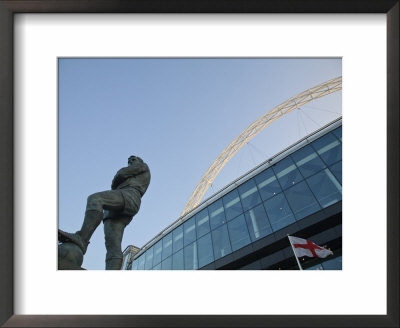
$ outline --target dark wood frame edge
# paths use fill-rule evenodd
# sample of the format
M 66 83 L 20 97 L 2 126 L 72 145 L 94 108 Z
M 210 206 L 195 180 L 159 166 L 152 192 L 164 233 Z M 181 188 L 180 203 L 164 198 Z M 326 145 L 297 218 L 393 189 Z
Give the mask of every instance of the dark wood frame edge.
M 399 0 L 273 0 L 267 1 L 245 0 L 194 0 L 190 1 L 180 0 L 95 0 L 89 1 L 55 0 L 0 0 L 0 151 L 0 204 L 2 211 L 2 217 L 0 221 L 0 324 L 6 327 L 155 327 L 167 326 L 180 327 L 222 326 L 237 327 L 378 327 L 399 327 L 399 204 L 399 93 Z M 388 175 L 387 180 L 387 239 L 388 243 L 387 270 L 388 285 L 387 296 L 387 315 L 353 316 L 274 316 L 190 316 L 184 315 L 156 316 L 133 316 L 121 315 L 117 316 L 65 315 L 14 315 L 14 282 L 13 257 L 14 175 L 13 144 L 14 140 L 13 85 L 13 18 L 15 13 L 56 13 L 125 13 L 129 12 L 142 13 L 386 13 L 387 17 L 387 160 Z

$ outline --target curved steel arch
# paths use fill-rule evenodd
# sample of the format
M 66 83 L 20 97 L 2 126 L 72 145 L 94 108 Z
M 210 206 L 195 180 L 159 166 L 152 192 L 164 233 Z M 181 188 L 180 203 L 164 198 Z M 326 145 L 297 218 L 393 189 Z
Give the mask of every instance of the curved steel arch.
M 183 216 L 197 206 L 210 185 L 223 167 L 234 155 L 242 147 L 259 132 L 274 121 L 295 109 L 309 102 L 342 89 L 342 76 L 329 80 L 314 87 L 306 90 L 296 96 L 289 99 L 272 109 L 253 123 L 247 128 L 226 147 L 208 169 L 196 187 L 181 214 Z

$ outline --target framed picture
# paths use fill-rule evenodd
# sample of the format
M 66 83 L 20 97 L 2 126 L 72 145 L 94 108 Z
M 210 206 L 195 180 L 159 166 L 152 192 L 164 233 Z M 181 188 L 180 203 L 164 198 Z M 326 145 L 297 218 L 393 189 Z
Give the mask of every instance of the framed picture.
M 1 83 L 1 148 L 3 155 L 0 160 L 2 218 L 0 222 L 2 269 L 0 273 L 0 323 L 5 326 L 197 326 L 264 326 L 268 327 L 329 326 L 398 326 L 398 155 L 398 85 L 399 1 L 366 1 L 343 3 L 324 1 L 305 3 L 290 1 L 261 3 L 242 1 L 206 3 L 174 1 L 167 4 L 159 2 L 113 1 L 72 2 L 66 1 L 0 1 L 1 39 Z M 324 283 L 320 275 L 302 275 L 303 284 L 296 281 L 294 275 L 276 276 L 277 270 L 266 278 L 265 271 L 241 272 L 221 271 L 210 274 L 201 273 L 189 276 L 183 272 L 166 271 L 161 274 L 150 271 L 137 272 L 132 282 L 132 271 L 108 272 L 57 272 L 54 266 L 56 250 L 45 246 L 53 243 L 52 232 L 55 218 L 47 214 L 57 212 L 57 192 L 42 194 L 43 186 L 57 186 L 45 175 L 56 175 L 57 157 L 50 149 L 57 149 L 57 115 L 53 109 L 57 107 L 57 71 L 60 58 L 83 57 L 203 57 L 343 57 L 344 95 L 344 127 L 348 121 L 347 140 L 354 141 L 362 137 L 369 147 L 354 147 L 354 143 L 348 142 L 348 162 L 354 162 L 355 156 L 368 156 L 362 170 L 374 169 L 378 171 L 368 184 L 348 175 L 347 190 L 363 189 L 358 198 L 353 194 L 344 198 L 346 218 L 363 224 L 358 228 L 345 221 L 344 270 L 329 276 L 330 281 L 325 286 L 325 293 L 317 294 L 315 286 L 305 289 L 299 286 Z M 369 248 L 359 245 L 376 236 L 384 236 L 377 249 L 388 251 L 384 258 L 376 258 L 377 252 L 371 251 L 369 257 L 357 249 Z M 368 188 L 376 190 L 388 189 L 368 208 L 357 208 L 356 204 L 361 204 Z M 360 301 L 359 306 L 345 311 L 346 301 L 360 299 L 369 300 L 376 296 L 376 308 Z M 32 66 L 32 59 L 40 69 L 33 81 L 20 74 L 28 66 Z M 364 52 L 352 57 L 341 51 L 344 43 L 353 48 L 356 41 Z M 357 107 L 357 97 L 361 104 L 369 103 L 380 109 L 387 105 L 386 112 L 363 107 L 365 116 L 351 109 Z M 21 141 L 30 134 L 33 127 L 44 142 L 33 145 Z M 318 16 L 323 27 L 319 31 L 307 30 L 304 17 L 311 21 Z M 291 294 L 302 297 L 308 303 L 317 300 L 312 310 L 301 303 L 296 310 Z M 130 32 L 136 45 L 118 53 L 117 46 L 130 39 Z M 49 90 L 46 97 L 41 96 L 44 110 L 38 108 L 35 90 Z M 39 57 L 27 59 L 23 51 L 38 48 Z M 340 14 L 382 14 L 375 20 L 369 21 L 367 16 L 340 15 Z M 363 78 L 365 73 L 363 88 L 357 90 L 354 75 Z M 276 24 L 268 26 L 270 34 L 262 36 L 265 20 Z M 37 188 L 26 188 L 24 183 L 28 176 Z M 294 37 L 295 51 L 283 46 Z M 28 112 L 18 110 L 27 102 L 32 106 Z M 138 22 L 132 30 L 124 23 L 132 21 Z M 367 88 L 366 75 L 371 79 L 372 89 Z M 103 13 L 108 15 L 82 16 L 86 13 Z M 368 132 L 373 126 L 377 130 L 373 138 Z M 185 26 L 190 26 L 185 35 L 180 33 Z M 372 212 L 379 220 L 364 215 Z M 282 45 L 284 52 L 276 51 L 277 45 Z M 25 169 L 27 165 L 35 168 L 34 172 Z M 47 34 L 43 41 L 35 36 Z M 264 43 L 273 45 L 268 52 Z M 369 158 L 370 153 L 374 155 L 374 165 Z M 304 50 L 302 43 L 307 43 L 308 51 Z M 356 164 L 346 172 L 358 169 Z M 329 14 L 323 17 L 310 14 Z M 377 280 L 369 285 L 372 276 Z M 304 35 L 314 35 L 311 40 Z M 75 295 L 80 290 L 82 298 Z M 111 289 L 109 281 L 114 281 Z

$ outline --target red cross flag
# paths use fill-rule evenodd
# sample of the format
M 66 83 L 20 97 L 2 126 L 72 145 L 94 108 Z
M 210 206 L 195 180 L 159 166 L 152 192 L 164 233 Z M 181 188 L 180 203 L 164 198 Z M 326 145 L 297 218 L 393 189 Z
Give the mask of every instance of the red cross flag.
M 317 245 L 314 243 L 308 240 L 296 237 L 290 236 L 288 236 L 290 242 L 293 248 L 294 254 L 295 252 L 296 257 L 304 257 L 302 256 L 314 257 L 325 258 L 330 255 L 333 255 L 333 252 Z

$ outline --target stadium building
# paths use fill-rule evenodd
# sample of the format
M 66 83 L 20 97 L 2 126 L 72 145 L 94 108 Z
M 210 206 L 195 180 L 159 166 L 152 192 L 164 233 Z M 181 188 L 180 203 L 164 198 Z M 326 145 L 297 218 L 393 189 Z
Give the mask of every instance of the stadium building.
M 333 254 L 324 259 L 304 257 L 299 259 L 303 269 L 342 270 L 342 121 L 340 117 L 324 127 L 305 137 L 259 165 L 195 207 L 165 229 L 140 249 L 129 245 L 124 252 L 123 269 L 132 270 L 299 270 L 298 265 L 287 236 L 290 235 L 310 240 L 319 245 L 331 250 Z

